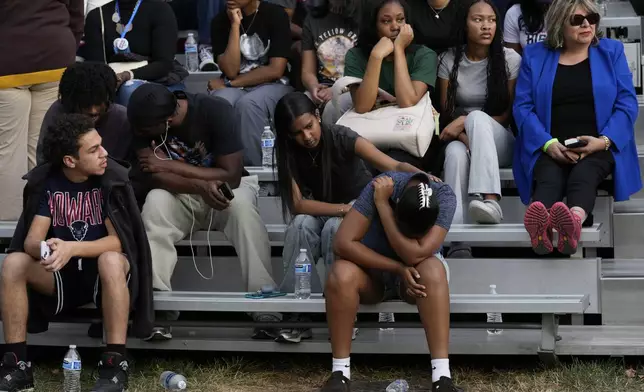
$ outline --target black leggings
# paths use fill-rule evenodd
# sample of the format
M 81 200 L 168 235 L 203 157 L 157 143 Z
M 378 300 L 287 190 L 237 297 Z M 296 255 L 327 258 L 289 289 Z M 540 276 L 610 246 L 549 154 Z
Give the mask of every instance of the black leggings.
M 549 209 L 555 202 L 562 201 L 566 197 L 568 207 L 581 207 L 587 214 L 591 214 L 595 204 L 597 188 L 606 177 L 612 173 L 615 162 L 611 151 L 601 151 L 590 155 L 575 164 L 561 164 L 556 162 L 547 153 L 542 153 L 534 166 L 534 187 L 532 197 L 533 201 L 540 201 Z

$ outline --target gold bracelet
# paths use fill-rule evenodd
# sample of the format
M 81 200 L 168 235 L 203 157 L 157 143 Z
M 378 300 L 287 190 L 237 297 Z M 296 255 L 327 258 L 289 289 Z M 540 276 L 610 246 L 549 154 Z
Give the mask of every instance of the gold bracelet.
M 607 151 L 609 150 L 611 146 L 611 142 L 609 138 L 606 136 L 602 135 L 601 137 L 604 141 L 605 145 L 605 150 Z

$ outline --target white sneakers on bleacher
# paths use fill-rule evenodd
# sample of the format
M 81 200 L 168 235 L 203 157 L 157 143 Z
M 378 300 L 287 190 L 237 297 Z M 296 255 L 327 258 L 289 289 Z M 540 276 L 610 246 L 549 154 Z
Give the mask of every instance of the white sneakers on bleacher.
M 199 54 L 199 70 L 202 72 L 209 72 L 218 71 L 219 69 L 213 58 L 212 50 L 211 46 L 204 45 L 200 45 Z
M 468 211 L 471 219 L 477 223 L 482 224 L 499 224 L 503 218 L 502 209 L 496 200 L 482 200 L 478 199 L 470 202 Z

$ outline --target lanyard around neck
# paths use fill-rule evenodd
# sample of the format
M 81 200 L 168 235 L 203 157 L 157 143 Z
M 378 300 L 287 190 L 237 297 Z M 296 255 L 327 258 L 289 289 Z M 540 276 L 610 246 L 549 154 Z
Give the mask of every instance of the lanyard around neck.
M 138 11 L 139 8 L 142 1 L 143 0 L 138 0 L 134 8 L 131 16 L 127 24 L 123 28 L 123 30 L 121 34 L 121 38 L 124 38 L 130 28 L 131 28 L 133 20 Z M 118 0 L 117 0 L 115 6 L 115 11 L 119 18 L 120 20 L 120 9 Z

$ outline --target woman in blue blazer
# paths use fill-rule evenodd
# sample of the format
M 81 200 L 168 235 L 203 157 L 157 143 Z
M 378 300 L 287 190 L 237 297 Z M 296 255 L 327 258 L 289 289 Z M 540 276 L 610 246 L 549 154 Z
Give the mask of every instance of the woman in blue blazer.
M 576 252 L 583 222 L 594 206 L 598 185 L 611 173 L 614 181 L 614 197 L 616 201 L 625 200 L 642 187 L 634 134 L 634 125 L 638 112 L 638 105 L 622 42 L 598 37 L 596 28 L 601 18 L 593 0 L 554 0 L 546 16 L 547 40 L 525 48 L 516 90 L 513 112 L 518 129 L 514 152 L 513 173 L 522 200 L 526 205 L 531 201 L 523 220 L 536 253 L 545 254 L 553 251 L 552 229 L 559 231 L 558 250 L 566 255 Z M 561 202 L 565 196 L 568 205 Z

